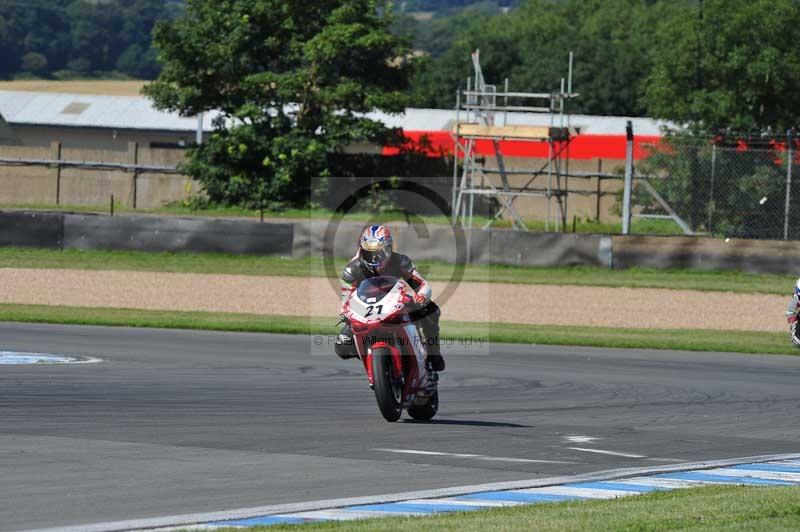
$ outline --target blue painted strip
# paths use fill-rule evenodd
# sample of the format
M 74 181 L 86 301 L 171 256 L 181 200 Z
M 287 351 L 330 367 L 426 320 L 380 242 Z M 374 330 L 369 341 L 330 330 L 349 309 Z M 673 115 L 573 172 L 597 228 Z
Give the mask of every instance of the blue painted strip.
M 444 512 L 469 511 L 482 508 L 478 506 L 468 506 L 449 504 L 444 503 L 440 504 L 392 503 L 386 504 L 375 504 L 349 507 L 341 509 L 347 511 L 381 512 L 404 513 L 431 513 Z
M 526 493 L 511 491 L 501 491 L 499 492 L 488 492 L 478 493 L 461 496 L 454 498 L 465 500 L 485 500 L 529 503 L 548 502 L 554 502 L 570 500 L 583 499 L 582 497 L 550 494 L 538 493 Z
M 795 466 L 776 464 L 743 464 L 730 467 L 729 469 L 762 471 L 775 472 L 796 473 L 800 473 L 800 466 Z
M 601 489 L 619 491 L 627 491 L 645 493 L 655 491 L 662 491 L 668 488 L 666 488 L 642 485 L 618 483 L 614 482 L 605 482 L 601 481 L 597 482 L 590 482 L 570 484 L 564 486 L 571 487 L 584 488 Z
M 216 526 L 244 526 L 267 525 L 290 524 L 298 524 L 313 521 L 309 519 L 286 516 L 281 516 L 271 515 L 269 516 L 257 517 L 238 520 L 208 523 L 209 525 Z
M 731 477 L 706 473 L 696 472 L 683 472 L 681 473 L 670 473 L 657 475 L 652 478 L 659 478 L 683 480 L 689 480 L 713 482 L 737 484 L 777 485 L 796 485 L 793 483 L 784 481 L 742 477 Z

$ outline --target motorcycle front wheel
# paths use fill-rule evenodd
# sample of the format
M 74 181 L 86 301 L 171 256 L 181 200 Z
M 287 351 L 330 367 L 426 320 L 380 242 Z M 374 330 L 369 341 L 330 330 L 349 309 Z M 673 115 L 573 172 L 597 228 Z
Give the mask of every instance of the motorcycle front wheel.
M 372 362 L 374 391 L 380 412 L 385 419 L 390 422 L 395 422 L 400 418 L 402 411 L 402 380 L 393 377 L 391 353 L 388 348 L 379 348 L 372 351 Z

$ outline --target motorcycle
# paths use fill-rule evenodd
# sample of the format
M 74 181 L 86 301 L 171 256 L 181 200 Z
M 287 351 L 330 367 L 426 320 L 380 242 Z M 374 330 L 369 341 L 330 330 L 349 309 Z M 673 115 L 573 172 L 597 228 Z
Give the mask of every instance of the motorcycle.
M 350 323 L 357 351 L 366 371 L 381 414 L 389 422 L 398 421 L 404 408 L 412 419 L 428 421 L 438 413 L 438 374 L 427 367 L 427 351 L 420 327 L 411 319 L 409 312 L 414 309 L 413 291 L 406 281 L 390 276 L 379 276 L 363 280 L 347 301 L 343 309 L 344 319 Z

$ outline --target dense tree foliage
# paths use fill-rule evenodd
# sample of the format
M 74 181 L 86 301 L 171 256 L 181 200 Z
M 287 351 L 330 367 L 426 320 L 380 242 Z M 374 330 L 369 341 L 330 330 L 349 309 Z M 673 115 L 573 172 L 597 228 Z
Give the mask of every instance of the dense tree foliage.
M 652 55 L 659 26 L 689 4 L 688 0 L 524 0 L 519 7 L 505 14 L 492 15 L 466 10 L 449 19 L 448 32 L 434 27 L 444 25 L 442 19 L 416 23 L 415 44 L 428 47 L 432 54 L 426 67 L 418 70 L 413 83 L 415 105 L 434 107 L 453 107 L 455 90 L 471 74 L 470 51 L 480 47 L 486 80 L 499 84 L 509 77 L 511 86 L 517 90 L 540 91 L 556 90 L 562 77 L 567 76 L 567 58 L 570 51 L 575 53 L 574 88 L 582 94 L 572 110 L 594 114 L 641 115 L 647 112 L 641 98 L 645 79 L 652 69 Z M 428 45 L 430 38 L 445 42 L 446 50 Z M 434 29 L 430 34 L 425 26 Z
M 412 35 L 415 46 L 431 55 L 417 70 L 412 85 L 414 106 L 453 107 L 455 90 L 472 73 L 469 52 L 480 47 L 487 81 L 499 84 L 507 77 L 514 89 L 531 91 L 554 90 L 565 75 L 568 51 L 575 52 L 574 87 L 582 96 L 574 102 L 573 111 L 607 115 L 650 115 L 694 124 L 705 130 L 760 130 L 770 127 L 781 129 L 797 123 L 800 100 L 794 97 L 800 87 L 800 59 L 795 50 L 800 34 L 800 2 L 787 0 L 524 0 L 509 13 L 498 13 L 478 4 L 447 17 L 428 20 L 406 19 L 397 29 Z
M 654 51 L 654 66 L 647 80 L 644 101 L 647 111 L 653 115 L 693 124 L 700 130 L 716 132 L 728 129 L 761 133 L 770 129 L 782 134 L 787 128 L 796 126 L 800 117 L 800 57 L 796 48 L 800 39 L 800 4 L 795 0 L 707 0 L 678 12 L 659 27 L 658 39 Z
M 410 12 L 446 12 L 462 8 L 475 6 L 481 4 L 487 7 L 512 7 L 518 4 L 520 0 L 405 0 L 398 3 L 401 11 Z
M 160 108 L 191 115 L 215 109 L 224 113 L 209 141 L 193 149 L 186 170 L 203 183 L 212 201 L 228 204 L 274 206 L 281 203 L 306 203 L 312 178 L 326 174 L 328 156 L 349 143 L 363 141 L 387 142 L 389 132 L 380 123 L 363 118 L 363 113 L 377 109 L 389 112 L 401 112 L 407 102 L 403 93 L 408 87 L 408 50 L 402 41 L 389 32 L 390 18 L 377 0 L 187 0 L 185 16 L 171 23 L 160 23 L 153 34 L 164 65 L 159 78 L 144 90 Z
M 156 20 L 169 19 L 181 11 L 181 3 L 171 0 L 0 0 L 0 78 L 9 78 L 19 75 L 70 77 L 120 73 L 127 76 L 149 79 L 157 75 L 159 68 L 151 43 L 151 30 Z

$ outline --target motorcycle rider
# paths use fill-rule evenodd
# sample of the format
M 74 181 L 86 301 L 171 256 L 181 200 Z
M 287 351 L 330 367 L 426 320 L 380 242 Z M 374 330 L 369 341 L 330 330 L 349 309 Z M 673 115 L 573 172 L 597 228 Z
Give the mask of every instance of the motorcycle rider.
M 798 314 L 800 314 L 800 279 L 798 279 L 796 283 L 793 296 L 788 306 L 786 314 L 789 326 L 790 339 L 796 347 L 800 347 L 800 332 L 798 329 Z
M 431 299 L 431 289 L 428 283 L 419 273 L 408 256 L 393 252 L 392 236 L 388 228 L 382 225 L 373 225 L 365 228 L 359 239 L 358 252 L 345 267 L 341 275 L 342 285 L 342 301 L 343 307 L 363 279 L 384 275 L 403 278 L 415 292 L 414 301 L 416 307 L 409 314 L 413 321 L 419 321 L 426 338 L 429 365 L 433 371 L 444 371 L 445 364 L 440 352 L 439 335 L 439 325 L 440 309 Z M 335 352 L 343 359 L 358 357 L 354 342 L 353 335 L 349 322 L 345 324 L 335 341 Z

